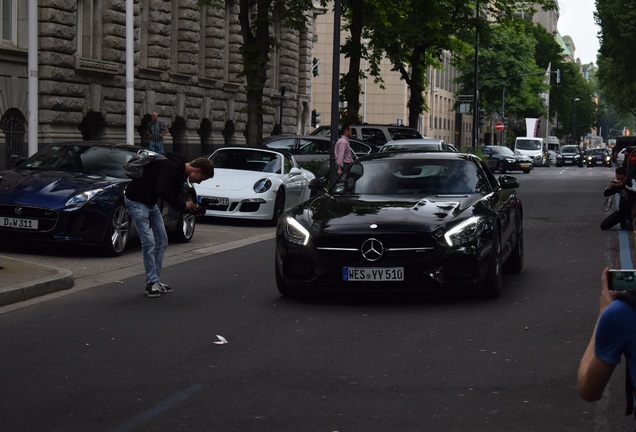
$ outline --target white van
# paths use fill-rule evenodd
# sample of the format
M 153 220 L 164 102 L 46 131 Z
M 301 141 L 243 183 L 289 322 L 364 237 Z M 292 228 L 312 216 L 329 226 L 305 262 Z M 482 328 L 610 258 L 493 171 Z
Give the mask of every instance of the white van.
M 545 150 L 543 138 L 535 137 L 517 137 L 515 140 L 515 146 L 514 150 L 519 152 L 521 154 L 531 157 L 535 166 L 549 166 L 549 162 L 550 160 L 547 151 Z

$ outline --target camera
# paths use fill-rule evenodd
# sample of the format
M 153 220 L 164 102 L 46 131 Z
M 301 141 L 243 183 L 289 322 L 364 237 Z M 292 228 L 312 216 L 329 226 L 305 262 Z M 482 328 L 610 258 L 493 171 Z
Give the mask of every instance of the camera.
M 608 286 L 609 290 L 616 291 L 636 290 L 636 270 L 632 269 L 625 270 L 621 269 L 610 269 L 608 276 Z
M 193 214 L 198 215 L 205 215 L 206 211 L 206 206 L 202 204 L 198 204 L 198 205 L 197 209 L 193 211 Z

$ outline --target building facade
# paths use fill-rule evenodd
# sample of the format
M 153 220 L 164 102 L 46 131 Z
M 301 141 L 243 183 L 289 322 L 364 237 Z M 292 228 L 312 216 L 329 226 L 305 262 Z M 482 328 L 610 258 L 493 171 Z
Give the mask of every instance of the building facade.
M 126 134 L 126 0 L 0 0 L 2 7 L 0 55 L 0 167 L 8 165 L 13 157 L 26 156 L 28 136 L 28 49 L 37 46 L 38 148 L 55 141 L 94 140 L 125 143 Z M 166 138 L 166 150 L 178 152 L 189 158 L 209 153 L 225 144 L 245 144 L 245 81 L 241 78 L 242 62 L 240 50 L 242 44 L 238 0 L 226 0 L 223 7 L 199 6 L 196 0 L 134 0 L 134 112 L 135 144 L 146 144 L 145 128 L 154 110 L 171 131 Z M 311 63 L 314 38 L 314 16 L 310 15 L 305 29 L 301 31 L 290 30 L 275 21 L 271 32 L 278 42 L 272 53 L 265 92 L 264 131 L 269 134 L 279 122 L 283 133 L 298 133 L 309 120 L 309 104 L 311 93 Z M 37 45 L 28 40 L 28 3 L 37 2 Z

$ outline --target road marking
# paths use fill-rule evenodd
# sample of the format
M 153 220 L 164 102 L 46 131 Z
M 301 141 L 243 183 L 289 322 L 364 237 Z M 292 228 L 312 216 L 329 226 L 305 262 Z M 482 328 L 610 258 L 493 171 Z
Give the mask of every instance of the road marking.
M 143 424 L 151 420 L 174 407 L 184 401 L 197 392 L 206 387 L 202 384 L 196 384 L 192 386 L 164 401 L 147 411 L 134 418 L 120 426 L 110 430 L 109 432 L 126 432 L 134 430 Z

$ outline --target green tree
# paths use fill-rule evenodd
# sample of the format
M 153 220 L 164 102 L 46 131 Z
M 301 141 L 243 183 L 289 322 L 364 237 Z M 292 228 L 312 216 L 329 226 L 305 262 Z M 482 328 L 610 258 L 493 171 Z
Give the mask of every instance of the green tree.
M 531 12 L 535 5 L 540 5 L 547 9 L 554 8 L 555 0 L 541 0 L 534 2 L 514 0 L 473 1 L 457 0 L 400 0 L 394 1 L 364 0 L 366 14 L 363 18 L 364 33 L 369 37 L 369 58 L 371 74 L 377 77 L 378 65 L 383 57 L 389 58 L 394 71 L 398 71 L 409 88 L 409 125 L 416 126 L 420 115 L 426 107 L 423 94 L 428 85 L 425 74 L 428 66 L 439 67 L 442 53 L 446 50 L 456 53 L 467 53 L 475 40 L 473 28 L 479 27 L 481 33 L 487 31 L 492 22 L 503 22 L 514 19 L 519 12 Z M 354 77 L 360 77 L 359 61 L 357 61 L 358 71 L 350 67 L 349 78 L 342 87 L 348 103 L 348 116 L 353 117 L 359 115 L 354 109 L 360 105 L 349 98 L 355 95 L 355 91 L 348 91 L 348 86 L 355 86 L 359 89 L 359 80 L 354 83 Z M 347 53 L 352 60 L 355 55 L 362 55 L 363 49 L 352 46 Z M 480 12 L 477 20 L 474 14 L 478 3 Z
M 551 95 L 551 108 L 554 107 L 556 114 L 556 132 L 557 136 L 569 136 L 569 142 L 578 141 L 578 137 L 583 136 L 589 132 L 591 127 L 595 126 L 596 120 L 597 105 L 594 100 L 594 93 L 591 85 L 580 72 L 578 65 L 572 62 L 569 62 L 562 65 L 562 82 L 559 86 L 554 86 Z
M 636 117 L 636 77 L 634 73 L 633 59 L 636 58 L 636 46 L 634 42 L 636 38 L 636 3 L 632 0 L 596 0 L 597 9 L 595 16 L 600 28 L 600 54 L 597 59 L 599 84 L 606 102 L 611 103 L 619 115 L 628 113 Z
M 269 67 L 270 53 L 277 41 L 272 35 L 273 16 L 277 14 L 285 28 L 298 30 L 306 26 L 307 12 L 314 8 L 314 2 L 310 0 L 239 0 L 239 19 L 243 41 L 241 49 L 243 71 L 242 75 L 245 79 L 247 122 L 244 134 L 248 143 L 252 145 L 262 145 L 263 133 L 263 115 L 264 109 L 263 96 Z M 222 0 L 198 0 L 200 5 L 206 4 L 219 8 L 223 8 L 226 2 Z M 322 6 L 326 6 L 326 0 L 319 0 Z

